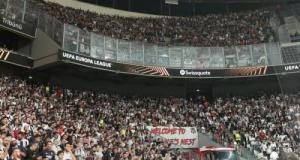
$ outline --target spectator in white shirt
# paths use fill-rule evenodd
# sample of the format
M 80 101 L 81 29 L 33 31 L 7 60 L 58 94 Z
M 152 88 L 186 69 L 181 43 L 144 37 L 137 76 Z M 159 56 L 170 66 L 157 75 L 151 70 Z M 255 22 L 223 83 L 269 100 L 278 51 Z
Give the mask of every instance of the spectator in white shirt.
M 279 155 L 278 154 L 275 150 L 275 149 L 271 152 L 270 156 L 270 160 L 278 160 L 279 159 Z

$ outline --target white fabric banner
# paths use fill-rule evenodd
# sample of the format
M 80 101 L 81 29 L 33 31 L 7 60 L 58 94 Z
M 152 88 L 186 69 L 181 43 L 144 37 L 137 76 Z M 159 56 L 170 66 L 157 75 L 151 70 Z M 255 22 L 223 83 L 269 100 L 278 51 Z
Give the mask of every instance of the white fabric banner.
M 165 3 L 168 4 L 178 5 L 178 0 L 165 0 Z
M 147 126 L 147 129 L 151 135 L 154 139 L 161 139 L 166 140 L 172 143 L 171 148 L 198 148 L 198 135 L 196 127 L 165 127 L 161 126 L 155 127 L 151 126 Z

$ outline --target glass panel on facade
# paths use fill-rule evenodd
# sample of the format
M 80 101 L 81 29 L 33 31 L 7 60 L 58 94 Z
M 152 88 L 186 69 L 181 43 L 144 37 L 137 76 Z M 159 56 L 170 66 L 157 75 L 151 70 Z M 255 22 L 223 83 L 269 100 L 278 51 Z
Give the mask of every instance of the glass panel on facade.
M 287 64 L 290 63 L 295 63 L 300 62 L 300 45 L 289 45 L 291 46 L 286 46 L 281 48 L 282 52 L 282 55 L 283 63 Z
M 210 48 L 208 47 L 198 47 L 197 49 L 196 47 L 197 53 L 197 64 L 196 66 L 198 69 L 209 68 L 210 62 Z
M 157 47 L 156 45 L 148 44 L 144 44 L 144 61 L 145 65 L 149 66 L 153 66 L 157 65 Z
M 39 14 L 39 19 L 38 28 L 41 30 L 45 32 L 46 19 L 45 18 L 46 14 L 42 12 Z
M 251 66 L 252 64 L 251 48 L 251 46 L 237 46 L 236 49 L 238 57 L 238 66 L 241 67 Z
M 53 17 L 47 14 L 46 13 L 44 17 L 45 21 L 44 32 L 49 36 L 52 38 L 53 38 Z M 78 28 L 73 26 L 69 28 L 71 28 L 74 27 L 72 28 L 77 28 L 78 31 Z M 71 26 L 70 24 L 69 26 Z
M 28 1 L 26 1 L 26 6 L 24 20 L 25 22 L 33 25 L 36 26 L 38 21 L 37 18 L 38 20 L 38 8 L 36 4 L 32 2 Z
M 116 61 L 117 57 L 117 40 L 112 38 L 106 37 L 105 38 L 105 60 L 114 61 Z
M 79 53 L 87 55 L 90 55 L 90 48 L 91 42 L 90 38 L 91 40 L 90 32 L 83 30 L 79 30 Z
M 100 35 L 93 33 L 91 33 L 91 57 L 104 60 L 105 56 L 104 47 L 104 37 Z
M 54 28 L 53 31 L 53 37 L 54 41 L 56 41 L 59 46 L 62 46 L 63 38 L 63 32 L 64 28 L 63 27 L 63 23 L 55 19 L 52 20 L 54 20 L 53 23 Z
M 267 60 L 265 47 L 264 44 L 258 44 L 256 45 L 252 45 L 252 50 L 253 64 L 254 66 L 261 65 L 265 65 L 267 64 Z
M 225 67 L 224 58 L 224 52 L 222 47 L 211 47 L 210 50 L 211 51 L 210 54 L 210 68 L 223 68 Z
M 123 63 L 130 63 L 130 42 L 128 41 L 123 40 L 119 40 L 118 43 L 118 48 L 117 61 Z
M 237 67 L 237 55 L 235 47 L 225 47 L 224 49 L 225 65 L 226 68 L 233 68 Z
M 158 54 L 157 59 L 157 65 L 160 66 L 165 66 L 165 67 L 169 66 L 169 51 L 168 47 L 158 47 L 157 52 L 157 56 Z
M 71 25 L 69 25 L 65 24 L 64 39 L 64 45 L 63 45 L 65 50 L 78 53 L 78 42 L 79 30 L 78 28 Z
M 1 0 L 0 3 L 0 15 L 4 15 L 6 10 L 7 4 L 7 0 Z
M 143 43 L 139 42 L 132 42 L 131 45 L 131 63 L 136 64 L 142 65 L 144 61 L 143 48 Z
M 182 60 L 183 48 L 177 47 L 170 47 L 169 50 L 169 66 L 172 67 L 178 68 L 182 67 Z
M 183 64 L 184 68 L 196 68 L 196 64 L 197 52 L 196 48 L 192 47 L 188 47 L 190 48 L 185 48 L 183 56 Z
M 282 64 L 282 60 L 281 56 L 280 47 L 278 43 L 267 43 L 269 44 L 265 44 L 267 53 L 268 63 L 270 65 L 278 65 Z
M 6 12 L 6 17 L 12 20 L 20 22 L 23 22 L 24 14 L 25 10 L 24 5 L 25 7 L 25 0 L 9 0 L 8 3 L 7 9 Z

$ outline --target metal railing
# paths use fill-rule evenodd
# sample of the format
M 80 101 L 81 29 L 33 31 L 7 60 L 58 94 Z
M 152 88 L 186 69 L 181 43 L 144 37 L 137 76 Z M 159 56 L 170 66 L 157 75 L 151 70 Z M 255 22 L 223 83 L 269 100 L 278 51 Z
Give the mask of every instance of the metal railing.
M 64 50 L 104 60 L 115 62 L 148 66 L 160 66 L 174 68 L 201 69 L 228 68 L 247 67 L 251 66 L 272 65 L 278 65 L 282 64 L 280 48 L 279 43 L 272 43 L 226 47 L 200 47 L 178 46 L 160 46 L 155 44 L 127 41 L 112 38 L 85 31 L 73 26 L 64 24 L 63 40 L 58 40 L 57 37 L 52 37 L 59 42 L 63 41 L 62 46 Z M 62 26 L 61 24 L 56 26 Z

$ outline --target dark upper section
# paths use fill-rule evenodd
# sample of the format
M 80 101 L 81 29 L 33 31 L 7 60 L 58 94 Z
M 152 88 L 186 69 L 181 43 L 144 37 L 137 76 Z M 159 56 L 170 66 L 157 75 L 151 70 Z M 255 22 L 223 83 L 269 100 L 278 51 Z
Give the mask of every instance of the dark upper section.
M 182 16 L 190 16 L 209 13 L 220 13 L 253 9 L 263 6 L 268 6 L 288 2 L 296 2 L 299 0 L 178 0 L 179 4 L 177 5 L 169 5 L 165 4 L 165 0 L 79 0 L 81 1 L 103 6 L 129 11 L 145 13 L 161 15 Z

